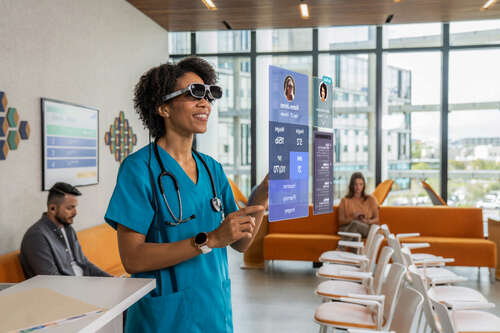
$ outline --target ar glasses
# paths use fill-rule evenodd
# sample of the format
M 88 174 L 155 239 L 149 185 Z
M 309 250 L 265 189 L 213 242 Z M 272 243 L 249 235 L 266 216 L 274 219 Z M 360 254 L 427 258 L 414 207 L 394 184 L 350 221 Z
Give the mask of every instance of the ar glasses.
M 215 99 L 220 99 L 222 96 L 222 87 L 215 85 L 209 85 L 197 83 L 193 83 L 185 88 L 178 90 L 163 97 L 163 101 L 166 102 L 174 98 L 187 92 L 191 96 L 197 99 L 207 98 L 207 100 L 211 102 Z

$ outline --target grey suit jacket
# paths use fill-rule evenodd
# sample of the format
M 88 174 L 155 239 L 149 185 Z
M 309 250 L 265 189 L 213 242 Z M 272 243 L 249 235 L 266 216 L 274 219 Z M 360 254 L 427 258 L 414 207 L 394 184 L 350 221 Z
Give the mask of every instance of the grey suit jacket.
M 36 275 L 74 275 L 71 263 L 71 257 L 67 249 L 63 234 L 57 225 L 44 213 L 40 219 L 28 229 L 23 238 L 21 246 L 19 258 L 25 274 L 26 278 L 30 278 Z M 83 253 L 74 230 L 70 225 L 64 226 L 70 247 L 76 262 L 83 270 L 83 276 L 112 276 L 97 267 L 88 260 Z

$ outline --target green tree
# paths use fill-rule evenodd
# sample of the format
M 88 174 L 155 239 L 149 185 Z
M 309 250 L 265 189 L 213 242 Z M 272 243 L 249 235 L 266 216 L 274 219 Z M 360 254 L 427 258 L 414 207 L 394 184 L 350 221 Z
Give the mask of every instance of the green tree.
M 412 164 L 411 169 L 414 170 L 430 170 L 431 168 L 429 164 L 429 163 L 420 162 L 418 163 Z
M 449 160 L 449 164 L 450 170 L 465 170 L 466 168 L 465 163 L 461 161 L 451 160 Z

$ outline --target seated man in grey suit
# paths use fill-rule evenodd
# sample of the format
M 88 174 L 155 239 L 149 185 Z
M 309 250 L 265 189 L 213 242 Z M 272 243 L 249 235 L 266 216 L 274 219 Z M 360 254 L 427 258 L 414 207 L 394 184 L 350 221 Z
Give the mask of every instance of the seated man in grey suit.
M 83 253 L 72 225 L 74 217 L 78 214 L 76 208 L 78 204 L 77 196 L 81 195 L 80 191 L 70 184 L 59 182 L 50 189 L 47 201 L 47 210 L 37 222 L 28 229 L 23 238 L 19 258 L 27 279 L 36 275 L 64 275 L 87 276 L 111 276 L 90 262 Z

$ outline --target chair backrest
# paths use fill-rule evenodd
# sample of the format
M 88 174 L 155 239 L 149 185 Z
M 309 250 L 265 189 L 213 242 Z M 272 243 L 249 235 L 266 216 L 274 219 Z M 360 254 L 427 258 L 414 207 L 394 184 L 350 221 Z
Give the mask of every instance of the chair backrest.
M 417 332 L 417 324 L 421 311 L 424 298 L 419 292 L 407 286 L 401 289 L 398 302 L 395 310 L 394 317 L 390 326 L 390 329 L 398 333 L 410 333 Z
M 432 303 L 430 298 L 428 295 L 426 285 L 422 277 L 418 272 L 417 268 L 413 265 L 408 267 L 408 268 L 411 279 L 411 284 L 417 291 L 421 293 L 424 299 L 423 305 L 423 309 L 426 320 L 427 325 L 433 330 L 431 331 L 438 333 L 442 331 L 439 324 L 436 320 L 432 307 Z
M 410 249 L 406 248 L 402 248 L 401 251 L 401 255 L 405 266 L 408 267 L 414 264 Z
M 445 305 L 442 304 L 438 302 L 432 301 L 432 304 L 435 310 L 442 329 L 441 328 L 441 333 L 457 333 L 451 321 L 450 315 L 448 310 Z
M 372 194 L 376 199 L 379 205 L 382 205 L 391 190 L 394 183 L 394 181 L 389 179 L 384 181 L 377 186 Z
M 447 204 L 441 196 L 437 194 L 434 190 L 428 183 L 423 180 L 422 179 L 421 183 L 424 189 L 430 198 L 433 205 L 438 206 L 440 205 L 447 206 Z
M 384 237 L 388 238 L 390 234 L 390 232 L 387 224 L 384 224 L 380 226 L 380 229 L 379 229 L 384 236 Z
M 372 249 L 370 254 L 369 252 L 367 271 L 369 272 L 373 272 L 375 267 L 376 261 L 382 242 L 384 238 L 381 234 L 377 234 L 374 239 Z
M 399 242 L 397 238 L 392 234 L 390 234 L 387 238 L 388 245 L 394 250 L 393 256 L 392 257 L 392 261 L 406 266 L 402 256 L 400 243 Z
M 385 246 L 382 250 L 380 255 L 378 261 L 376 269 L 373 280 L 373 291 L 375 295 L 380 294 L 382 283 L 384 280 L 385 272 L 390 259 L 393 253 L 393 249 L 387 246 Z
M 406 268 L 402 265 L 396 263 L 392 264 L 386 279 L 382 286 L 381 293 L 383 295 L 385 295 L 384 310 L 384 316 L 385 322 L 384 329 L 390 327 L 394 313 L 396 305 L 396 301 L 398 297 L 403 281 L 404 276 L 406 272 Z
M 362 254 L 369 255 L 371 252 L 375 238 L 380 228 L 378 225 L 374 224 L 372 224 L 369 230 L 369 232 L 366 238 L 366 241 L 364 249 L 363 247 L 362 250 Z
M 246 197 L 240 190 L 236 184 L 229 178 L 228 179 L 229 183 L 233 193 L 234 198 L 239 208 L 242 208 L 248 205 L 248 201 Z

